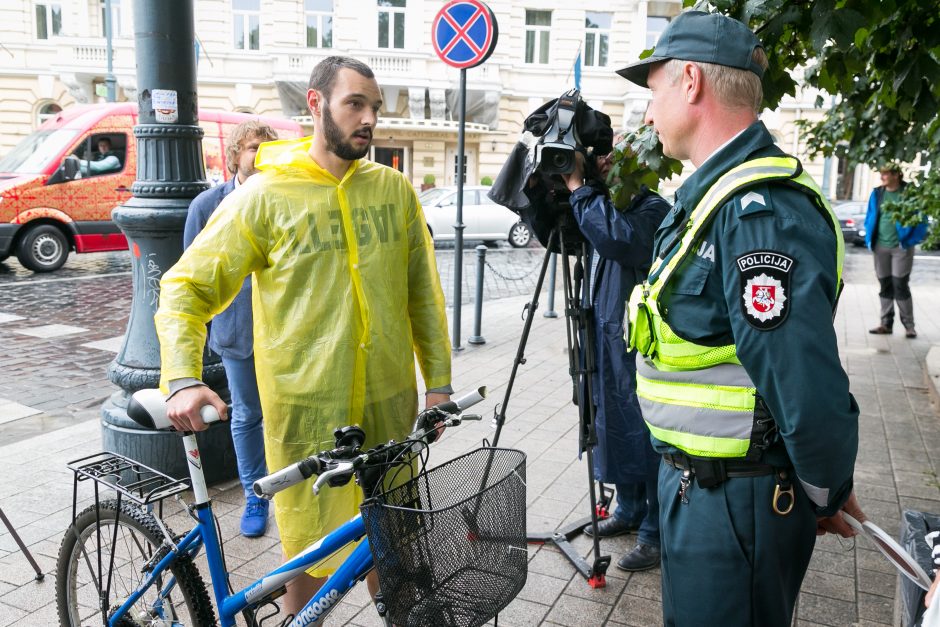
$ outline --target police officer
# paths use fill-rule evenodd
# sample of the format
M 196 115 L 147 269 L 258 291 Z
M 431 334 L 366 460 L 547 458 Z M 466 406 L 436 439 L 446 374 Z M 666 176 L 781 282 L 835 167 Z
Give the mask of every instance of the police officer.
M 762 99 L 761 77 L 768 63 L 759 41 L 744 24 L 721 15 L 692 11 L 679 15 L 663 33 L 652 56 L 618 71 L 621 76 L 653 91 L 646 121 L 655 127 L 667 155 L 692 162 L 696 170 L 676 193 L 676 204 L 657 231 L 650 275 L 630 296 L 629 344 L 638 350 L 637 394 L 657 451 L 663 454 L 659 483 L 661 510 L 664 621 L 667 625 L 788 626 L 817 533 L 834 532 L 846 537 L 855 535 L 838 510 L 865 519 L 853 495 L 853 470 L 857 450 L 858 410 L 839 359 L 832 319 L 840 288 L 843 246 L 838 223 L 825 199 L 797 161 L 781 151 L 757 116 Z

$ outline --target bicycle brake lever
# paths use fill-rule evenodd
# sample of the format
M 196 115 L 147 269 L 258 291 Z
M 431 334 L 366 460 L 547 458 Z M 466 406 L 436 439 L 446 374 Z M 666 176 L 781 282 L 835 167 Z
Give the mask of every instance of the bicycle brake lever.
M 317 496 L 324 484 L 330 482 L 333 477 L 344 474 L 350 474 L 356 467 L 354 463 L 350 462 L 341 462 L 334 468 L 326 471 L 320 474 L 313 486 L 313 493 Z

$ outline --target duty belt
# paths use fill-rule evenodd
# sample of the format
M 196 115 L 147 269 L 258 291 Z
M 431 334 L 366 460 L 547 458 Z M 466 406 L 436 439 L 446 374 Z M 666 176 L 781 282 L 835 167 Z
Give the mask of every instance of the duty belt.
M 693 478 L 697 481 L 699 487 L 705 489 L 714 488 L 730 478 L 775 475 L 776 485 L 772 499 L 772 508 L 775 513 L 785 516 L 791 512 L 795 501 L 795 495 L 790 478 L 790 469 L 738 459 L 692 457 L 682 453 L 663 454 L 664 461 L 671 466 L 684 472 L 680 484 L 679 496 L 682 503 L 688 503 L 687 492 Z
M 678 469 L 691 471 L 701 488 L 708 488 L 715 487 L 729 478 L 762 476 L 775 473 L 775 467 L 767 464 L 749 462 L 742 459 L 711 458 L 693 457 L 683 454 L 664 454 L 663 457 L 666 463 Z

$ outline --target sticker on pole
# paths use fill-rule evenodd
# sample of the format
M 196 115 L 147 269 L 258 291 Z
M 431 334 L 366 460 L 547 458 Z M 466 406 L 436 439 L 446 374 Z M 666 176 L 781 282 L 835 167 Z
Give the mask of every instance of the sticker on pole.
M 459 69 L 471 68 L 481 64 L 491 55 L 496 46 L 498 35 L 498 28 L 494 14 L 486 4 L 477 0 L 453 0 L 447 4 L 437 13 L 432 26 L 432 40 L 435 52 L 446 64 Z
M 162 123 L 174 123 L 178 121 L 178 104 L 177 93 L 175 90 L 153 89 L 151 93 L 153 107 L 156 121 Z

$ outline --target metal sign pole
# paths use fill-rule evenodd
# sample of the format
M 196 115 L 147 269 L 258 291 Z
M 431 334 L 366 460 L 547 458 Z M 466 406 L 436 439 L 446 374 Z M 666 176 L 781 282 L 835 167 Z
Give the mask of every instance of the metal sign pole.
M 454 303 L 452 343 L 454 350 L 462 350 L 461 343 L 461 329 L 463 250 L 463 231 L 465 227 L 462 220 L 464 176 L 465 167 L 464 152 L 466 101 L 466 69 L 460 69 L 459 105 L 459 119 L 457 157 L 457 200 L 455 233 Z

